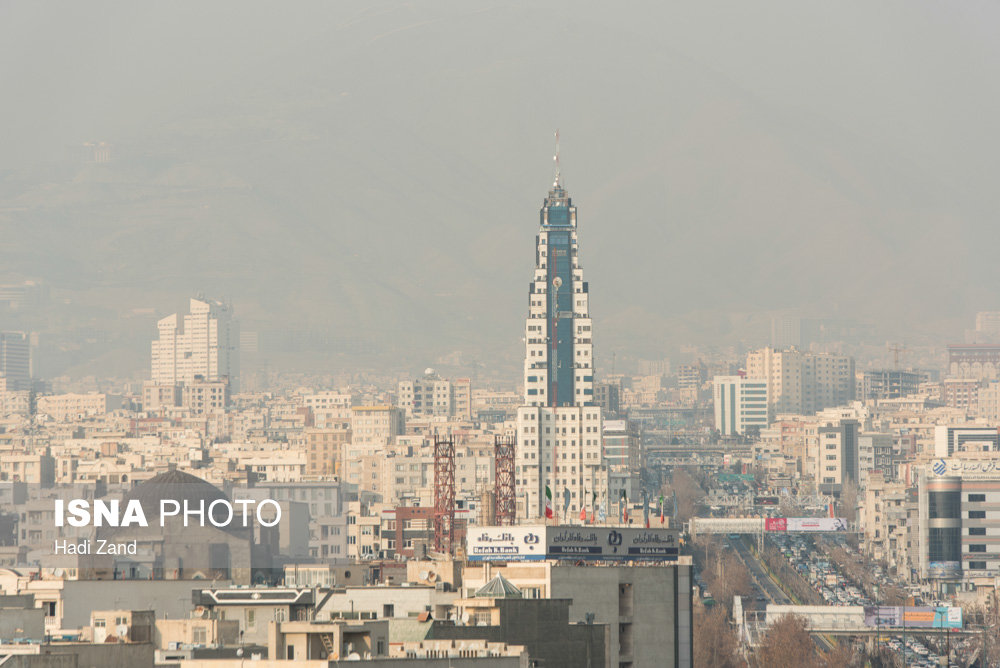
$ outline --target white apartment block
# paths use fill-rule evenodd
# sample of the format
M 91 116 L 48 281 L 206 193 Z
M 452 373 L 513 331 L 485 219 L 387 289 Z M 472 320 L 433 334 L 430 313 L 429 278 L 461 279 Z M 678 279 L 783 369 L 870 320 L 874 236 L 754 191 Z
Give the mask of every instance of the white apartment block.
M 549 485 L 553 498 L 553 511 L 561 518 L 567 509 L 569 521 L 577 517 L 582 506 L 591 511 L 592 493 L 596 491 L 600 502 L 607 502 L 607 469 L 602 456 L 602 414 L 599 406 L 572 406 L 562 407 L 527 406 L 519 408 L 516 461 L 518 516 L 532 518 L 545 516 L 545 487 Z M 527 503 L 526 512 L 522 513 L 521 503 Z M 569 502 L 566 506 L 566 490 L 569 490 Z
M 190 313 L 181 321 L 177 313 L 158 320 L 159 339 L 152 343 L 152 382 L 156 384 L 169 384 L 192 383 L 198 376 L 207 381 L 216 381 L 228 379 L 231 393 L 238 393 L 239 367 L 239 338 L 237 325 L 233 319 L 232 307 L 221 302 L 201 299 L 190 299 Z
M 352 405 L 352 398 L 351 394 L 337 391 L 322 391 L 302 396 L 302 404 L 314 410 L 337 409 L 350 409 Z
M 813 473 L 818 493 L 838 496 L 848 482 L 858 484 L 860 479 L 859 469 L 862 458 L 859 452 L 859 422 L 851 419 L 839 419 L 833 420 L 821 421 L 807 428 L 807 447 L 814 465 Z M 864 456 L 865 461 L 870 461 L 870 456 Z
M 768 426 L 768 385 L 765 380 L 749 378 L 742 376 L 716 376 L 714 380 L 713 392 L 715 416 L 715 426 L 723 436 L 743 435 L 755 429 L 759 431 Z
M 302 404 L 312 412 L 313 424 L 317 429 L 330 429 L 350 432 L 351 426 L 351 418 L 352 396 L 348 393 L 329 391 L 325 391 L 302 396 Z
M 429 370 L 423 377 L 415 380 L 400 381 L 397 386 L 397 406 L 403 410 L 407 418 L 454 417 L 466 419 L 471 418 L 471 381 L 467 378 L 452 380 L 443 379 Z
M 250 453 L 244 456 L 242 452 L 237 458 L 239 465 L 256 474 L 259 482 L 285 483 L 302 481 L 306 468 L 306 458 L 304 453 L 298 452 L 285 451 L 272 453 Z

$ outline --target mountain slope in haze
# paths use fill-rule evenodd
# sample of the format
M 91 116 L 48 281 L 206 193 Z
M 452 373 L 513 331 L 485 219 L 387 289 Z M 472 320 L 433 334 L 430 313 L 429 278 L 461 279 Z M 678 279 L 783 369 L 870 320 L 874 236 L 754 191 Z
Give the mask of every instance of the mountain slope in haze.
M 462 349 L 481 359 L 517 360 L 539 207 L 552 178 L 552 129 L 561 128 L 563 175 L 580 213 L 581 261 L 591 286 L 597 341 L 608 349 L 655 356 L 693 338 L 712 343 L 762 335 L 731 331 L 727 314 L 784 310 L 873 321 L 892 336 L 945 336 L 978 309 L 995 308 L 1000 270 L 981 253 L 995 238 L 998 107 L 998 47 L 981 28 L 1000 11 L 983 4 L 950 11 L 920 4 L 877 9 L 863 3 L 808 8 L 793 2 L 775 3 L 767 14 L 734 2 L 708 7 L 639 2 L 626 11 L 596 3 L 304 3 L 293 10 L 268 3 L 223 2 L 149 7 L 92 4 L 54 9 L 22 4 L 0 8 L 0 54 L 22 64 L 0 72 L 0 84 L 20 102 L 0 110 L 0 122 L 13 129 L 0 156 L 0 263 L 6 276 L 31 276 L 105 306 L 171 311 L 182 297 L 200 291 L 232 299 L 246 329 L 330 331 L 395 349 L 410 360 Z M 90 164 L 83 143 L 110 142 L 111 162 Z

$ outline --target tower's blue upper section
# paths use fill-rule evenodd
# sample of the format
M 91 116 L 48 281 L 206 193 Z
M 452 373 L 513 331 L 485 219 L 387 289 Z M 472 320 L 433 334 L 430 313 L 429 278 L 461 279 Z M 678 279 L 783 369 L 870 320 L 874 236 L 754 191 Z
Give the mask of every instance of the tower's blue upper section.
M 545 199 L 540 214 L 540 225 L 551 227 L 567 227 L 576 225 L 572 215 L 573 207 L 572 201 L 564 187 L 557 181 Z

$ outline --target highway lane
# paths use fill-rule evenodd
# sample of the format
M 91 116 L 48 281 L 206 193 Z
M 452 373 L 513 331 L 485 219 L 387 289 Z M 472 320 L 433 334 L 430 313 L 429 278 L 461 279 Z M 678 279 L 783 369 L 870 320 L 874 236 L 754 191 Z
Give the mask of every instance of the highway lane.
M 769 601 L 776 604 L 790 605 L 794 603 L 772 579 L 763 566 L 750 549 L 745 540 L 741 539 L 730 542 L 733 547 L 749 570 L 753 578 Z
M 771 577 L 761 562 L 753 553 L 743 538 L 734 541 L 730 541 L 734 549 L 747 567 L 758 586 L 770 602 L 781 605 L 790 605 L 795 604 Z M 834 647 L 833 640 L 821 634 L 812 634 L 813 641 L 819 649 L 826 651 Z

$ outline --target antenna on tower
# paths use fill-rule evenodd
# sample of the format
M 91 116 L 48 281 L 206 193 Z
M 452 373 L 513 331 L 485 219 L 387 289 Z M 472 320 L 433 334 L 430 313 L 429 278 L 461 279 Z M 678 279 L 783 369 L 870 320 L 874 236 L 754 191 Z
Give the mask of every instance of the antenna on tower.
M 555 132 L 555 152 L 554 156 L 555 170 L 555 176 L 554 187 L 559 187 L 560 183 L 560 150 L 559 131 L 558 128 Z

